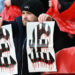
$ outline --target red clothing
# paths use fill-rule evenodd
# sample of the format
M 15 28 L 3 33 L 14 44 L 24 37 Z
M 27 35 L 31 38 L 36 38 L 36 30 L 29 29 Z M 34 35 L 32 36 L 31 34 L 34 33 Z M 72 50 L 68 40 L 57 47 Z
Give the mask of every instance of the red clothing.
M 3 19 L 3 20 L 10 21 L 14 21 L 15 18 L 19 16 L 21 16 L 21 12 L 20 8 L 16 7 L 18 6 L 12 5 L 14 6 L 6 7 L 5 7 L 1 14 L 1 15 Z
M 56 62 L 57 60 L 56 64 L 57 62 L 57 67 L 58 73 L 75 73 L 75 59 L 74 61 L 75 57 L 75 47 L 70 47 L 72 48 L 67 48 L 63 49 L 56 53 Z
M 52 72 L 48 73 L 50 72 L 43 73 L 43 75 L 49 74 L 47 75 L 56 74 L 63 74 L 74 73 L 75 75 L 75 59 L 74 61 L 75 57 L 75 47 L 69 47 L 71 48 L 67 48 L 63 49 L 56 53 L 56 60 L 57 72 L 54 72 L 50 73 Z
M 67 32 L 71 34 L 75 34 L 75 2 L 73 2 L 73 4 L 66 10 L 61 13 L 58 11 L 58 0 L 54 0 L 56 1 L 52 0 L 53 6 L 54 7 L 49 8 L 49 11 L 48 9 L 47 14 L 49 14 L 57 23 L 61 31 Z

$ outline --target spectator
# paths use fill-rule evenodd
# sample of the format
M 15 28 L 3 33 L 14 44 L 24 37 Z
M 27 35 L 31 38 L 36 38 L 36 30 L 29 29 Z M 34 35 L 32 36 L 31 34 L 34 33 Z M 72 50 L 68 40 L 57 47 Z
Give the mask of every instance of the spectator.
M 57 24 L 55 24 L 55 29 L 54 29 L 54 49 L 55 49 L 55 52 L 58 52 L 60 50 L 64 48 L 71 47 L 71 46 L 75 46 L 75 42 L 74 41 L 75 41 L 75 39 L 72 38 L 72 36 L 70 35 L 68 36 L 68 34 L 64 32 L 62 32 L 59 29 L 57 25 Z M 71 1 L 68 1 L 68 0 L 67 1 L 66 0 L 59 0 L 59 3 L 61 4 L 59 5 L 59 11 L 62 12 L 71 6 L 70 5 L 73 3 L 74 0 Z M 48 20 L 48 21 L 51 20 L 51 16 L 47 14 L 41 14 L 38 19 L 41 24 L 43 22 Z M 49 0 L 49 6 L 52 6 L 51 0 Z M 71 36 L 71 38 L 69 36 Z M 60 5 L 61 5 L 61 6 Z
M 17 6 L 16 5 L 9 5 L 8 7 L 6 2 L 8 2 L 8 4 L 11 2 L 9 0 L 6 0 L 4 2 L 5 7 L 4 8 L 0 16 L 2 16 L 3 20 L 6 20 L 6 21 L 14 21 L 16 17 L 21 16 L 21 11 L 20 8 Z M 9 2 L 8 1 L 9 1 Z M 12 12 L 12 13 L 11 13 Z
M 10 21 L 14 21 L 16 17 L 21 16 L 21 12 L 20 8 L 14 5 L 12 5 L 8 7 L 6 6 L 5 6 L 1 14 L 1 17 L 4 19 L 2 20 Z M 12 12 L 12 13 L 11 14 L 11 12 Z
M 4 3 L 3 5 L 4 0 L 0 0 L 0 13 L 1 13 L 4 7 Z
M 3 25 L 10 24 L 12 24 L 13 33 L 16 50 L 16 54 L 18 63 L 18 75 L 22 75 L 20 74 L 25 75 L 41 75 L 38 73 L 29 73 L 28 70 L 27 60 L 26 47 L 26 35 L 27 37 L 26 32 L 26 26 L 27 22 L 31 22 L 38 21 L 38 17 L 40 13 L 41 14 L 43 11 L 44 13 L 44 7 L 42 3 L 38 0 L 30 0 L 28 1 L 23 5 L 21 11 L 22 9 L 22 17 L 19 17 L 15 19 L 16 20 L 11 22 L 3 21 Z M 27 5 L 29 8 L 26 8 Z M 22 60 L 23 58 L 23 62 Z

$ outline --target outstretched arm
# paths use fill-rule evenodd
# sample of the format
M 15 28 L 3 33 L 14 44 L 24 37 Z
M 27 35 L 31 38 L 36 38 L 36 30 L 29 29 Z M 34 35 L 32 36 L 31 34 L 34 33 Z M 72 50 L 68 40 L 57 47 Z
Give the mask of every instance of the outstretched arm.
M 9 21 L 5 21 L 1 18 L 3 17 L 0 17 L 0 28 L 2 26 L 11 24 L 12 26 L 13 36 L 15 37 L 18 33 L 19 31 L 18 26 L 16 22 L 17 21 L 11 21 L 7 22 Z

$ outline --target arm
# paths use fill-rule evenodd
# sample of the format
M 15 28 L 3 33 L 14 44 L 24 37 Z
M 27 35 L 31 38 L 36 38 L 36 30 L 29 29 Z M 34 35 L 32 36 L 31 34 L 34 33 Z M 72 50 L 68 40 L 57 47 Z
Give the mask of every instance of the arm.
M 14 38 L 18 33 L 19 31 L 18 26 L 16 22 L 17 21 L 13 21 L 7 22 L 9 21 L 3 21 L 2 24 L 3 25 L 11 24 L 12 26 L 12 30 Z

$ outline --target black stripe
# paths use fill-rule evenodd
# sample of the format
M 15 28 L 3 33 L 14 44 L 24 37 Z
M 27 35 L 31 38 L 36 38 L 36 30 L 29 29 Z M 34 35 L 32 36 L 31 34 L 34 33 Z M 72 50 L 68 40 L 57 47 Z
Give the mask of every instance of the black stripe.
M 3 36 L 3 30 L 4 29 L 0 28 L 0 40 Z
M 2 50 L 0 50 L 0 57 L 2 57 Z
M 7 57 L 4 57 L 4 62 L 6 67 L 10 66 L 8 65 L 8 61 Z
M 0 58 L 0 67 L 2 67 L 1 56 Z
M 46 63 L 48 63 L 47 56 L 47 54 L 45 53 L 43 53 L 43 56 Z
M 11 65 L 15 65 L 16 63 L 16 61 L 10 56 Z
M 51 63 L 55 62 L 54 61 L 54 59 L 52 55 L 51 54 L 50 52 L 49 55 Z
M 1 44 L 2 48 L 2 52 L 4 52 L 8 50 L 5 48 L 5 44 Z

